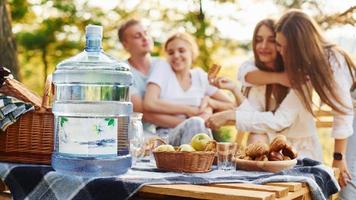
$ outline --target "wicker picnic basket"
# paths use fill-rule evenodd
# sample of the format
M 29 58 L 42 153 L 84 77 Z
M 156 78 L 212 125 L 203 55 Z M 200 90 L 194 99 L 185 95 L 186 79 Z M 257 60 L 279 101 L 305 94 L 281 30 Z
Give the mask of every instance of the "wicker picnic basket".
M 50 92 L 51 85 L 50 76 L 46 82 L 45 93 L 44 97 L 42 99 L 37 95 L 28 89 L 22 84 L 14 79 L 7 79 L 4 84 L 0 89 L 0 92 L 8 96 L 12 96 L 25 102 L 32 103 L 36 109 L 23 115 L 16 122 L 8 127 L 5 132 L 0 132 L 0 161 L 24 163 L 43 164 L 50 164 L 52 151 L 53 151 L 54 129 L 54 118 L 49 106 L 49 101 L 48 97 Z
M 184 172 L 192 173 L 203 172 L 210 172 L 211 168 L 217 151 L 213 150 L 211 151 L 205 151 L 183 152 L 179 151 L 169 152 L 163 152 L 153 151 L 156 163 L 157 168 L 165 171 Z M 212 140 L 212 144 L 216 146 L 216 142 Z

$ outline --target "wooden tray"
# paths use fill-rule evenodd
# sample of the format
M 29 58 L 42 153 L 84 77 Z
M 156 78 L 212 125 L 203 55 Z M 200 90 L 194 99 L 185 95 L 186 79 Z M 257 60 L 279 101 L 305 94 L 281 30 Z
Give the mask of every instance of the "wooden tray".
M 277 172 L 285 169 L 289 169 L 294 167 L 296 165 L 297 161 L 296 159 L 291 160 L 275 161 L 256 161 L 239 159 L 235 159 L 236 167 L 236 168 L 240 170 L 253 171 L 260 171 Z

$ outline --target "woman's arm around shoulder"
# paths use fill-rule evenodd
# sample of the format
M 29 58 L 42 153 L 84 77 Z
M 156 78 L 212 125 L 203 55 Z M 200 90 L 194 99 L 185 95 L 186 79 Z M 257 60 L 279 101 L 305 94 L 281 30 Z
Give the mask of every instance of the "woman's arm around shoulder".
M 245 61 L 247 62 L 243 63 L 239 69 L 238 74 L 238 80 L 241 81 L 242 85 L 248 87 L 261 85 L 272 84 L 280 84 L 285 86 L 290 87 L 290 84 L 287 76 L 286 73 L 282 72 L 271 72 L 263 71 L 257 68 L 254 63 L 253 61 Z

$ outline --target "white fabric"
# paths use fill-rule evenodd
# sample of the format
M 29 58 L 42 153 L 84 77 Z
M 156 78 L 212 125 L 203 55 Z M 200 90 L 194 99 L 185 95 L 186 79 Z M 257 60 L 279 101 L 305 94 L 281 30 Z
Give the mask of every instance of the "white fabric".
M 313 117 L 304 107 L 302 103 L 297 96 L 295 92 L 291 90 L 282 102 L 278 109 L 274 113 L 270 111 L 265 113 L 263 110 L 258 110 L 250 104 L 251 97 L 245 99 L 243 103 L 236 109 L 237 123 L 237 127 L 242 130 L 247 131 L 252 131 L 257 133 L 274 132 L 280 132 L 285 134 L 286 136 L 294 138 L 304 137 L 308 136 L 311 131 L 316 133 L 316 129 Z M 259 93 L 260 100 L 264 100 L 264 91 L 256 90 L 253 87 L 249 93 Z M 260 101 L 261 105 L 258 105 L 262 108 L 264 108 L 264 102 Z M 287 128 L 289 128 L 289 131 L 282 131 Z
M 352 78 L 350 75 L 348 67 L 345 58 L 339 53 L 335 53 L 335 56 L 331 56 L 329 60 L 332 67 L 334 78 L 337 84 L 337 90 L 341 99 L 348 108 L 343 109 L 347 114 L 342 114 L 332 111 L 333 115 L 333 119 L 332 136 L 337 139 L 343 139 L 348 137 L 353 134 L 353 108 L 352 99 L 350 91 L 352 84 Z
M 166 61 L 156 57 L 152 57 L 151 60 L 150 68 L 148 74 L 149 75 L 145 75 L 129 64 L 128 60 L 125 61 L 130 67 L 133 77 L 133 84 L 130 88 L 130 95 L 135 95 L 139 96 L 143 98 L 145 94 L 148 77 L 149 77 L 155 67 L 160 66 L 168 66 L 169 68 L 169 63 L 166 62 Z
M 166 61 L 156 57 L 152 57 L 151 60 L 150 68 L 149 72 L 147 76 L 142 73 L 132 66 L 130 64 L 127 59 L 125 62 L 130 66 L 130 67 L 133 77 L 133 83 L 130 87 L 130 96 L 139 96 L 142 98 L 144 97 L 146 90 L 147 81 L 150 74 L 152 73 L 153 69 L 159 66 L 168 66 L 169 68 L 169 64 Z M 143 128 L 145 133 L 147 134 L 156 132 L 156 127 L 154 124 L 143 121 Z
M 183 105 L 200 106 L 203 97 L 212 95 L 218 91 L 217 88 L 209 84 L 208 80 L 207 75 L 203 70 L 199 68 L 195 68 L 190 70 L 191 78 L 191 85 L 189 89 L 185 91 L 183 90 L 178 81 L 175 73 L 170 66 L 162 65 L 157 65 L 153 70 L 147 82 L 157 84 L 160 88 L 160 99 Z M 170 144 L 177 146 L 181 144 L 185 144 L 189 143 L 194 135 L 198 133 L 205 133 L 212 137 L 211 130 L 205 127 L 205 123 L 203 119 L 199 117 L 192 117 L 187 119 L 186 119 L 180 124 L 173 128 L 165 128 L 156 130 L 159 136 L 168 135 L 168 140 Z M 180 117 L 185 118 L 187 116 L 182 115 L 176 115 Z
M 265 92 L 266 86 L 255 86 L 250 89 L 249 95 L 236 110 L 236 126 L 238 130 L 248 131 L 255 133 L 266 133 L 271 141 L 276 134 L 281 134 L 285 135 L 291 144 L 299 153 L 299 158 L 308 157 L 317 160 L 322 160 L 322 149 L 317 135 L 317 131 L 313 117 L 306 109 L 294 90 L 290 91 L 275 112 L 276 113 L 264 111 L 265 107 Z M 255 66 L 245 65 L 240 68 L 243 72 L 241 74 L 252 69 L 257 69 Z M 240 77 L 244 79 L 244 76 Z
M 237 76 L 239 81 L 241 82 L 242 86 L 249 87 L 255 86 L 255 85 L 250 83 L 246 81 L 245 77 L 249 72 L 259 70 L 255 65 L 254 60 L 248 60 L 241 64 L 241 65 L 238 71 Z
M 208 80 L 207 75 L 203 70 L 199 68 L 195 68 L 190 70 L 191 78 L 191 86 L 188 90 L 184 91 L 180 85 L 174 72 L 170 66 L 163 65 L 161 66 L 156 66 L 152 72 L 148 80 L 148 83 L 154 83 L 158 85 L 161 89 L 160 94 L 160 99 L 170 101 L 179 104 L 194 106 L 199 106 L 203 97 L 206 96 L 211 96 L 219 90 L 217 88 L 209 84 Z
M 350 90 L 352 83 L 352 79 L 350 75 L 349 70 L 345 58 L 339 53 L 335 53 L 335 56 L 331 54 L 329 61 L 331 65 L 333 72 L 334 78 L 337 84 L 337 90 L 341 99 L 348 108 L 343 110 L 347 113 L 346 114 L 342 114 L 332 111 L 333 115 L 333 119 L 332 136 L 337 139 L 343 139 L 348 137 L 353 134 L 353 130 L 352 126 L 353 122 L 353 111 L 352 100 Z M 254 85 L 246 82 L 245 77 L 247 73 L 253 71 L 258 70 L 258 68 L 254 65 L 253 61 L 247 61 L 240 67 L 238 75 L 238 79 L 246 86 L 254 86 Z

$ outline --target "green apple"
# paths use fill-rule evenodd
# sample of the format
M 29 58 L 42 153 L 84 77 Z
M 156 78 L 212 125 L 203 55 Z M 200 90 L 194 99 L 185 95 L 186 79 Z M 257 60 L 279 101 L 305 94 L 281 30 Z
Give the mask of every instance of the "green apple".
M 172 145 L 164 144 L 162 145 L 161 145 L 155 148 L 154 151 L 161 152 L 171 152 L 175 151 L 174 147 Z
M 219 142 L 234 142 L 236 139 L 237 134 L 237 130 L 236 130 L 235 126 L 224 126 L 219 129 L 213 132 L 214 139 Z
M 191 140 L 191 145 L 195 150 L 200 151 L 204 151 L 206 146 L 209 142 L 210 141 L 212 141 L 212 137 L 211 139 L 207 134 L 203 133 L 199 133 L 195 135 L 194 135 L 192 139 Z
M 189 144 L 182 144 L 178 149 L 178 151 L 185 152 L 192 152 L 196 150 Z

